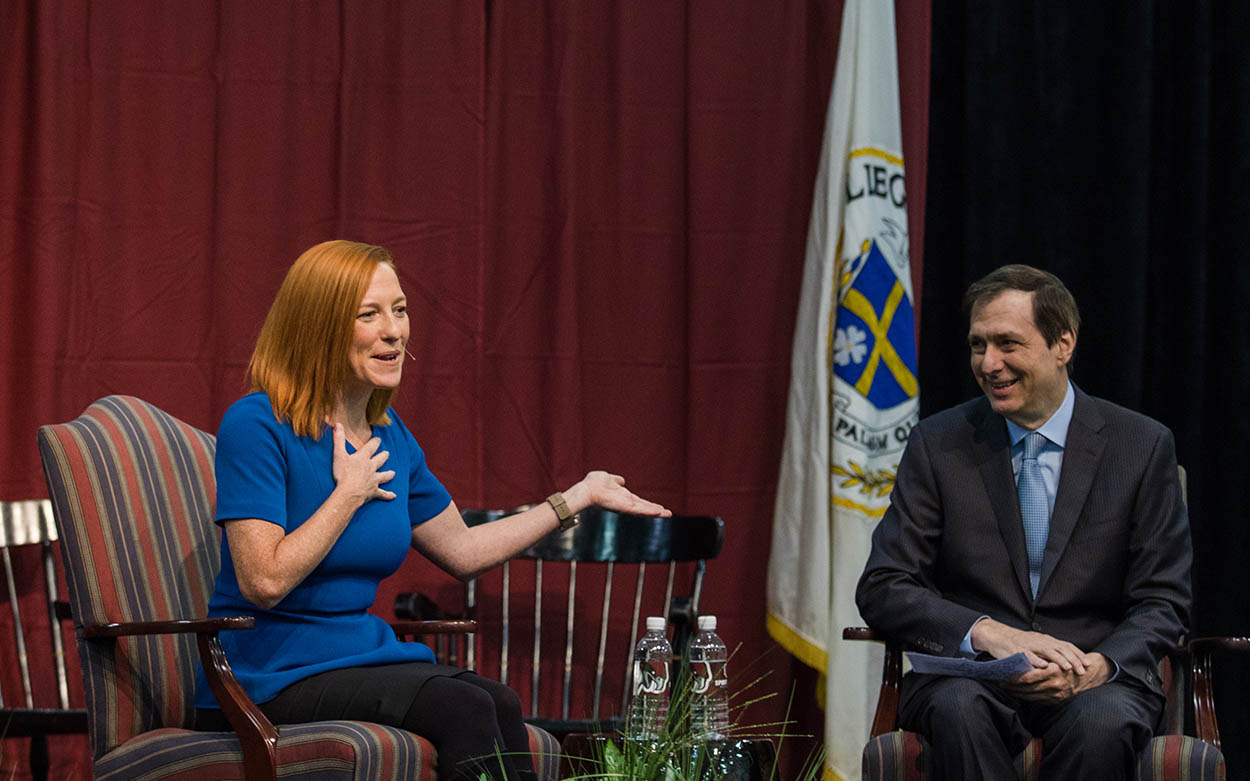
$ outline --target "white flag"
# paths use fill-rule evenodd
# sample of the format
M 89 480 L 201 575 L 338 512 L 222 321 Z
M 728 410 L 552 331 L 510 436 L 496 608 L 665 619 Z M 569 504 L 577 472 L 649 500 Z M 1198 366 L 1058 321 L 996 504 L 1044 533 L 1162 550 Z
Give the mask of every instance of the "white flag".
M 826 778 L 857 779 L 880 681 L 882 651 L 877 644 L 840 641 L 842 627 L 864 624 L 854 604 L 854 589 L 868 555 L 872 530 L 885 511 L 901 452 L 918 413 L 915 324 L 909 264 L 893 2 L 846 0 L 834 81 L 815 190 L 792 358 L 792 372 L 768 577 L 767 618 L 770 634 L 799 658 L 826 674 Z

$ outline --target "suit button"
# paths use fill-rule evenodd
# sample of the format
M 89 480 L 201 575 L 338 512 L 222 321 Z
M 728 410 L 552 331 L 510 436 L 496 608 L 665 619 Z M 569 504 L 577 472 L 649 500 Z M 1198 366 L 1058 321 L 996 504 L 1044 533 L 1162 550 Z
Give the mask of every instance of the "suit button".
M 1039 623 L 1034 621 L 1031 625 L 1031 626 L 1034 631 L 1041 631 L 1041 627 Z

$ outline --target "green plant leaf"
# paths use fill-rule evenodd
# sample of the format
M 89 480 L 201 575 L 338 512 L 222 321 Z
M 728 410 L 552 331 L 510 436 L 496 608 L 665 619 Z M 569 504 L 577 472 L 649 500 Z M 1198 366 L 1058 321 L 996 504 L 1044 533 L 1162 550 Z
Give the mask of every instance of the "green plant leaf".
M 617 746 L 614 741 L 605 741 L 604 746 L 604 755 L 603 759 L 604 769 L 609 773 L 624 773 L 626 764 L 624 755 Z

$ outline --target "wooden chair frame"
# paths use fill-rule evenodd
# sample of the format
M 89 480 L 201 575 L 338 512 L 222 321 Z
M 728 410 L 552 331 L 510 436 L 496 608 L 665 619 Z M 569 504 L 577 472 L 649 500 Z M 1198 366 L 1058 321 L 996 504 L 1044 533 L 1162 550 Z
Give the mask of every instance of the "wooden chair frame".
M 1191 640 L 1171 652 L 1167 658 L 1175 670 L 1182 671 L 1188 669 L 1192 699 L 1196 737 L 1220 749 L 1221 745 L 1216 713 L 1213 683 L 1212 656 L 1215 651 L 1250 652 L 1250 637 L 1204 637 Z M 865 627 L 850 627 L 843 630 L 843 640 L 862 640 L 884 642 L 886 649 L 878 701 L 870 733 L 872 738 L 896 729 L 902 674 L 902 650 L 900 645 Z
M 249 781 L 275 781 L 277 777 L 277 750 L 278 730 L 245 692 L 233 674 L 218 636 L 220 631 L 252 629 L 255 619 L 247 615 L 228 617 L 150 622 L 131 622 L 84 625 L 77 631 L 84 640 L 111 642 L 120 637 L 162 634 L 195 633 L 198 651 L 210 687 L 227 720 L 238 736 L 243 757 L 245 777 Z M 477 630 L 473 621 L 406 621 L 391 623 L 398 636 L 412 636 L 471 633 Z

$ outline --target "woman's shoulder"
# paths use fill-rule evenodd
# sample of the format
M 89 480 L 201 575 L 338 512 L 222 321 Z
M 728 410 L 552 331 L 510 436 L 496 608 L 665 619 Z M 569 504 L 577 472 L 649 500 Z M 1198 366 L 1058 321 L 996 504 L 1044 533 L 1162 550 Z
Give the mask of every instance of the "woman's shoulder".
M 257 391 L 248 394 L 233 403 L 224 414 L 219 429 L 219 433 L 240 428 L 262 428 L 277 431 L 284 428 L 289 429 L 289 425 L 277 419 L 268 395 L 261 391 Z
M 274 417 L 271 403 L 266 393 L 262 391 L 254 391 L 242 397 L 230 405 L 225 414 L 224 418 L 255 417 L 262 417 L 266 414 L 270 419 Z

